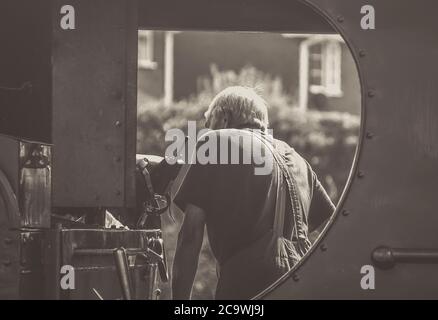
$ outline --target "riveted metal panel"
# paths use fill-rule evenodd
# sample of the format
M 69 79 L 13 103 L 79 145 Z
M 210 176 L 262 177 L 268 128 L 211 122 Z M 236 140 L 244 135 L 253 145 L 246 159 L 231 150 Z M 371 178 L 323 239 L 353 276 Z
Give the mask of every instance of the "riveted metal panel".
M 50 90 L 51 83 L 50 52 L 51 48 L 50 37 L 51 26 L 50 11 L 50 1 L 4 0 L 0 2 L 0 36 L 1 40 L 0 67 L 0 133 L 29 140 L 51 143 L 51 119 Z
M 362 100 L 363 110 L 362 139 L 349 185 L 346 189 L 334 219 L 323 237 L 305 259 L 287 276 L 259 297 L 273 299 L 316 299 L 337 298 L 360 299 L 411 298 L 437 298 L 438 283 L 436 264 L 413 263 L 400 264 L 385 271 L 376 267 L 375 290 L 362 290 L 360 283 L 362 277 L 361 270 L 362 265 L 374 265 L 370 255 L 376 247 L 384 245 L 397 248 L 438 249 L 438 239 L 436 228 L 438 224 L 437 206 L 438 174 L 438 92 L 436 85 L 438 44 L 436 37 L 438 22 L 436 15 L 437 3 L 423 0 L 413 2 L 394 0 L 381 1 L 307 0 L 308 4 L 330 21 L 342 34 L 351 48 L 357 62 L 362 85 Z M 362 5 L 374 5 L 376 17 L 376 30 L 362 30 L 360 24 Z
M 121 207 L 133 202 L 133 171 L 129 172 L 135 164 L 135 130 L 129 130 L 128 126 L 135 126 L 135 122 L 131 123 L 136 107 L 136 72 L 135 74 L 137 47 L 132 42 L 137 33 L 136 23 L 131 13 L 136 1 L 112 0 L 77 0 L 68 2 L 74 9 L 75 29 L 64 30 L 61 26 L 61 7 L 67 3 L 60 0 L 54 0 L 52 10 L 53 34 L 52 66 L 53 140 L 54 145 L 53 160 L 53 207 Z

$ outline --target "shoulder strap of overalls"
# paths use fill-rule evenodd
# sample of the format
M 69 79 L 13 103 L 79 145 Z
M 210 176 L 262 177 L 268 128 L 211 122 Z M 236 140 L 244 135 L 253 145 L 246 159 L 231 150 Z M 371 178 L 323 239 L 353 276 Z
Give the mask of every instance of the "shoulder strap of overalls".
M 275 161 L 280 169 L 281 174 L 278 183 L 281 186 L 277 188 L 277 200 L 281 200 L 278 207 L 278 209 L 276 204 L 276 214 L 274 219 L 274 233 L 277 230 L 281 230 L 278 235 L 283 235 L 284 220 L 285 202 L 286 196 L 281 197 L 281 191 L 285 192 L 285 188 L 281 188 L 283 179 L 285 178 L 288 187 L 290 199 L 292 206 L 292 217 L 294 221 L 294 230 L 297 241 L 298 253 L 302 256 L 307 252 L 311 245 L 307 235 L 306 229 L 303 226 L 303 219 L 299 204 L 295 181 L 289 170 L 285 161 L 278 151 L 273 147 L 273 141 L 269 141 L 269 139 L 261 134 L 255 132 L 251 132 L 272 152 Z M 277 210 L 282 208 L 283 212 L 280 211 L 277 215 Z M 281 228 L 282 229 L 275 229 L 275 228 Z

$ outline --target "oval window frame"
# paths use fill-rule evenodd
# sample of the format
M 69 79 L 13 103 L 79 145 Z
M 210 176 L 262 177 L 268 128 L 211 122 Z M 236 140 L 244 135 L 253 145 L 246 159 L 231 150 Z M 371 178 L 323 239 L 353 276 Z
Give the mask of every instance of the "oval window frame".
M 343 22 L 344 18 L 341 16 L 334 17 L 328 12 L 324 10 L 311 0 L 293 0 L 306 6 L 327 22 L 341 36 L 348 48 L 355 64 L 359 80 L 360 94 L 360 126 L 358 134 L 358 141 L 354 155 L 352 165 L 347 180 L 333 214 L 321 233 L 308 251 L 296 265 L 272 284 L 256 295 L 250 300 L 255 300 L 262 299 L 288 280 L 293 277 L 297 270 L 303 267 L 304 263 L 309 259 L 320 246 L 328 233 L 333 227 L 341 211 L 344 211 L 344 205 L 352 185 L 355 179 L 360 173 L 358 166 L 361 152 L 363 148 L 363 142 L 366 128 L 365 121 L 366 100 L 364 93 L 366 90 L 365 81 L 362 70 L 359 63 L 360 53 L 356 51 L 351 40 L 346 35 L 346 34 L 338 24 Z

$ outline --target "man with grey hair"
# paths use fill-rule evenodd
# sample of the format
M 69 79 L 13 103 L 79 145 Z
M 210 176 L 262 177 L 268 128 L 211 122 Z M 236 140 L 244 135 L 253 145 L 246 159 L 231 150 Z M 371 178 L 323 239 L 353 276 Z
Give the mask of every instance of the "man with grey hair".
M 225 89 L 214 98 L 205 114 L 207 128 L 212 129 L 205 136 L 219 138 L 215 155 L 219 159 L 224 152 L 230 157 L 229 149 L 238 148 L 241 158 L 251 158 L 251 162 L 235 164 L 219 162 L 203 164 L 195 163 L 190 165 L 174 200 L 185 213 L 184 220 L 179 233 L 173 268 L 172 286 L 174 299 L 190 299 L 205 228 L 206 225 L 210 246 L 217 261 L 218 283 L 216 290 L 216 299 L 250 299 L 278 279 L 278 274 L 267 269 L 260 274 L 255 271 L 255 260 L 253 269 L 241 270 L 238 265 L 230 266 L 235 257 L 261 239 L 272 229 L 276 207 L 276 194 L 278 178 L 274 169 L 262 175 L 256 175 L 254 169 L 260 162 L 261 154 L 254 154 L 253 150 L 258 149 L 265 153 L 274 152 L 281 156 L 285 169 L 296 188 L 289 189 L 285 212 L 292 213 L 285 215 L 282 227 L 283 237 L 294 243 L 300 242 L 304 243 L 299 254 L 301 258 L 310 247 L 309 234 L 319 232 L 334 211 L 334 206 L 309 164 L 292 148 L 284 142 L 274 139 L 267 134 L 268 121 L 267 103 L 251 88 L 237 86 Z M 205 139 L 197 143 L 197 151 L 209 139 Z M 246 139 L 235 139 L 249 136 L 262 138 Z M 245 261 L 246 266 L 251 266 L 251 261 Z
M 265 131 L 268 126 L 268 115 L 266 103 L 252 88 L 235 86 L 226 88 L 214 98 L 205 114 L 206 121 L 206 127 L 212 129 L 234 128 L 238 129 L 243 128 L 250 128 L 259 129 Z

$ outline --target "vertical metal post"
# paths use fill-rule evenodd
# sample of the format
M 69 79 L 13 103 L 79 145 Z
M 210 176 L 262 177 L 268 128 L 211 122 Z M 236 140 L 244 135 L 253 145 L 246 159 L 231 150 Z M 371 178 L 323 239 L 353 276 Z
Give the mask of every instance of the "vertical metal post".
M 116 266 L 116 270 L 118 274 L 120 282 L 123 298 L 126 300 L 132 300 L 132 284 L 130 274 L 129 265 L 125 248 L 119 248 L 114 250 L 114 257 Z
M 165 60 L 164 67 L 165 71 L 164 80 L 164 102 L 166 106 L 170 105 L 173 101 L 174 95 L 173 89 L 174 81 L 174 33 L 171 31 L 167 31 L 165 34 Z

